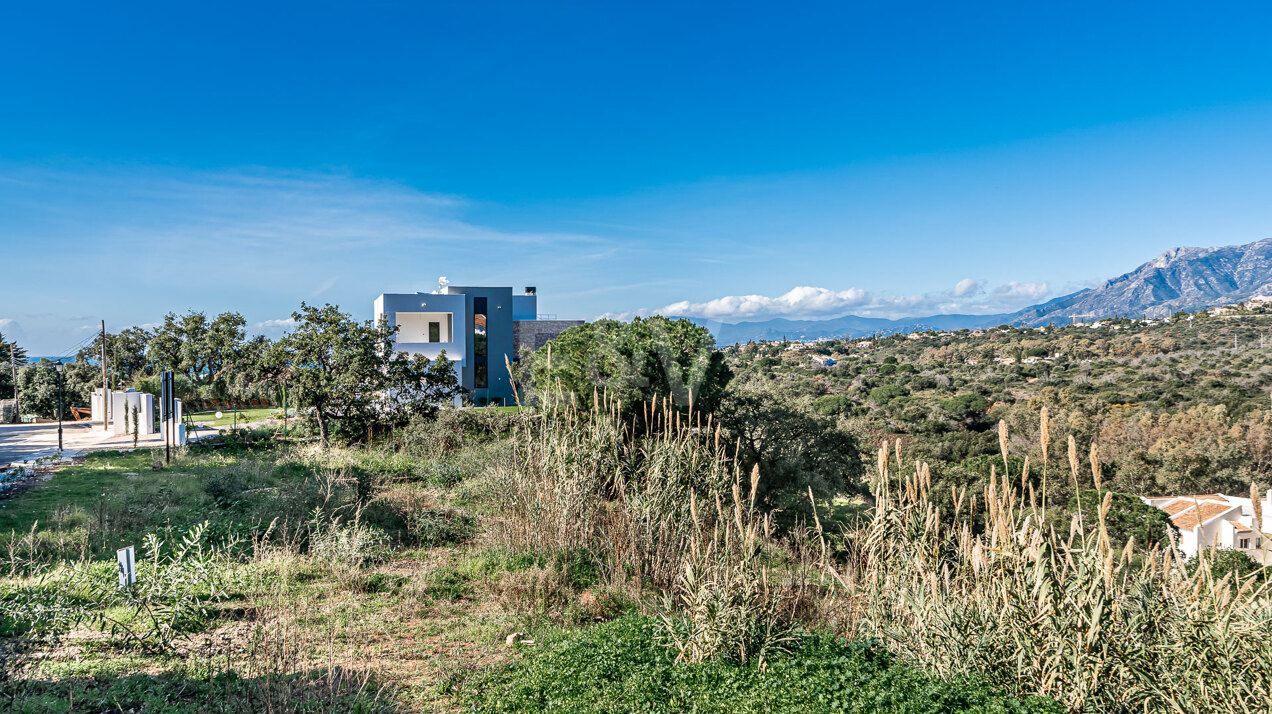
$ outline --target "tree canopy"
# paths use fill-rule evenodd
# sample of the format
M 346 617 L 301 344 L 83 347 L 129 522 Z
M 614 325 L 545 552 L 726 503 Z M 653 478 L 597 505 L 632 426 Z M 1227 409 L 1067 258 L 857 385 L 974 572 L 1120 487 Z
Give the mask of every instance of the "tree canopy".
M 715 342 L 709 331 L 686 320 L 657 316 L 626 321 L 603 320 L 569 328 L 548 343 L 548 348 L 538 350 L 523 371 L 538 391 L 560 388 L 580 396 L 587 403 L 594 389 L 604 390 L 622 402 L 630 412 L 657 396 L 685 409 L 692 402 L 695 410 L 710 412 L 718 405 L 732 374 L 715 348 Z
M 334 422 L 346 435 L 360 434 L 372 424 L 403 424 L 414 414 L 434 414 L 439 404 L 451 401 L 461 390 L 451 362 L 443 354 L 434 360 L 395 351 L 392 340 L 398 328 L 357 321 L 330 304 L 320 308 L 302 303 L 301 309 L 292 314 L 297 323 L 295 329 L 274 344 L 265 359 L 266 369 L 293 390 L 300 402 L 314 407 L 322 443 L 329 441 Z
M 818 499 L 828 499 L 838 494 L 859 492 L 864 468 L 856 438 L 838 425 L 834 418 L 817 413 L 783 396 L 774 386 L 752 384 L 730 389 L 714 415 L 723 428 L 729 443 L 736 445 L 737 455 L 744 473 L 758 465 L 760 473 L 760 492 L 767 504 L 791 512 L 807 512 L 810 508 L 808 493 L 810 488 Z
M 0 399 L 8 399 L 14 397 L 13 366 L 22 367 L 27 363 L 28 358 L 26 350 L 17 344 L 16 340 L 6 338 L 4 334 L 0 331 L 0 373 Z M 11 358 L 14 364 L 10 364 Z M 10 351 L 12 347 L 12 355 Z
M 157 369 L 151 357 L 146 352 L 153 336 L 153 332 L 141 327 L 129 327 L 117 333 L 107 333 L 105 337 L 105 352 L 108 370 L 113 378 L 112 384 L 123 386 L 130 385 L 140 378 L 162 371 Z M 77 361 L 101 362 L 103 339 L 100 332 L 89 345 L 79 351 Z
M 146 357 L 158 371 L 169 370 L 182 373 L 196 385 L 213 384 L 225 376 L 227 369 L 239 366 L 238 356 L 245 342 L 246 320 L 238 313 L 226 312 L 209 321 L 205 313 L 192 311 L 183 316 L 168 313 L 147 344 Z
M 56 362 L 42 358 L 37 364 L 29 364 L 18 369 L 21 410 L 23 414 L 34 414 L 47 418 L 56 418 L 58 402 L 58 375 L 55 368 Z M 89 407 L 93 388 L 100 386 L 100 371 L 98 367 L 84 362 L 73 362 L 63 365 L 63 417 L 68 418 L 71 407 Z

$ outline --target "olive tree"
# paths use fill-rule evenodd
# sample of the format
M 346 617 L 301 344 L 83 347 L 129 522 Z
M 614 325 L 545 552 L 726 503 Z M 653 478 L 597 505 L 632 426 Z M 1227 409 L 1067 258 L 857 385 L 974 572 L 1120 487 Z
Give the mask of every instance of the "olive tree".
M 451 362 L 443 354 L 434 359 L 397 352 L 392 341 L 398 328 L 368 321 L 360 323 L 330 304 L 320 308 L 302 303 L 301 309 L 293 314 L 297 326 L 272 346 L 266 358 L 266 369 L 294 392 L 300 402 L 313 407 L 322 444 L 328 443 L 334 422 L 347 433 L 359 433 L 372 424 L 403 424 L 413 415 L 435 416 L 439 404 L 451 401 L 461 390 Z

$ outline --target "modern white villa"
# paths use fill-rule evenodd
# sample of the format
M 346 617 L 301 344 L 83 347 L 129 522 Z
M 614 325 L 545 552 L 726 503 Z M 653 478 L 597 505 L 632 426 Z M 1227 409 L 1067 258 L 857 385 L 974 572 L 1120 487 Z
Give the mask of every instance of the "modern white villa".
M 374 301 L 374 316 L 400 328 L 395 342 L 398 350 L 433 358 L 444 352 L 454 362 L 459 381 L 475 405 L 504 405 L 512 402 L 516 391 L 505 364 L 515 363 L 569 327 L 582 324 L 583 320 L 559 320 L 537 313 L 537 290 L 527 286 L 521 294 L 513 294 L 512 287 L 470 287 L 445 285 L 431 293 L 382 294 Z
M 1142 497 L 1145 503 L 1165 511 L 1180 534 L 1179 546 L 1186 558 L 1194 558 L 1200 549 L 1214 547 L 1241 551 L 1256 562 L 1265 565 L 1272 564 L 1272 544 L 1263 534 L 1272 532 L 1272 489 L 1259 501 L 1262 523 L 1255 523 L 1255 502 L 1250 498 L 1217 494 L 1153 497 Z

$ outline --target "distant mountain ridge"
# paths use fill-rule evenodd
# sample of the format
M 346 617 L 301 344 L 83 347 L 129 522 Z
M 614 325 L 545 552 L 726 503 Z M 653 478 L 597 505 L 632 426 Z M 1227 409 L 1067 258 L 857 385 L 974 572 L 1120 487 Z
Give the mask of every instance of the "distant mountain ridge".
M 719 344 L 766 340 L 864 336 L 931 329 L 944 330 L 973 329 L 1005 324 L 1026 325 L 1067 324 L 1074 315 L 1099 319 L 1116 315 L 1153 318 L 1165 317 L 1181 310 L 1198 310 L 1209 306 L 1243 301 L 1255 296 L 1272 296 L 1272 238 L 1244 245 L 1205 248 L 1187 247 L 1173 248 L 1130 272 L 1107 281 L 1100 286 L 1066 295 L 1011 313 L 984 315 L 953 314 L 889 319 L 851 315 L 819 320 L 794 320 L 783 318 L 761 321 L 726 323 L 687 318 L 710 329 Z
M 1207 248 L 1185 247 L 1171 249 L 1132 271 L 1107 281 L 1097 288 L 1082 291 L 1022 310 L 1013 316 L 1013 322 L 1033 325 L 1064 321 L 1073 315 L 1091 314 L 1098 318 L 1119 315 L 1155 318 L 1168 316 L 1180 310 L 1195 310 L 1214 305 L 1239 302 L 1258 295 L 1272 295 L 1272 239 L 1265 239 L 1250 244 Z

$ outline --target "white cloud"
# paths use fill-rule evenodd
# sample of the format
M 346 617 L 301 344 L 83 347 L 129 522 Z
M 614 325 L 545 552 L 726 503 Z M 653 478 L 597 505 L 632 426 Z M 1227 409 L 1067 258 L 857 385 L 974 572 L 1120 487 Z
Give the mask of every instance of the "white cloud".
M 294 318 L 288 317 L 288 318 L 264 320 L 253 324 L 253 328 L 260 334 L 272 337 L 277 337 L 293 328 L 298 323 Z
M 1051 293 L 1047 283 L 1018 282 L 1012 281 L 988 291 L 986 281 L 968 278 L 958 282 L 950 292 L 896 296 L 877 296 L 857 287 L 838 291 L 819 287 L 799 286 L 780 296 L 747 295 L 727 296 L 703 302 L 679 301 L 657 309 L 643 308 L 631 311 L 607 313 L 599 317 L 624 320 L 654 314 L 695 317 L 724 322 L 759 321 L 775 318 L 808 319 L 830 318 L 850 314 L 872 317 L 894 318 L 953 313 L 988 314 L 1011 312 L 1036 302 Z
M 841 314 L 847 310 L 865 304 L 869 298 L 868 292 L 858 288 L 836 291 L 817 287 L 799 286 L 778 297 L 769 297 L 760 295 L 728 296 L 701 303 L 681 301 L 666 306 L 657 312 L 661 314 L 689 315 L 715 319 L 743 319 L 756 316 L 799 316 L 803 317 Z
M 957 283 L 951 292 L 952 296 L 958 298 L 965 297 L 983 292 L 985 285 L 985 281 L 969 278 L 965 278 Z
M 993 294 L 1000 297 L 1009 298 L 1022 298 L 1030 300 L 1037 300 L 1049 294 L 1050 290 L 1048 283 L 1044 282 L 1021 282 L 1011 281 L 995 288 Z

